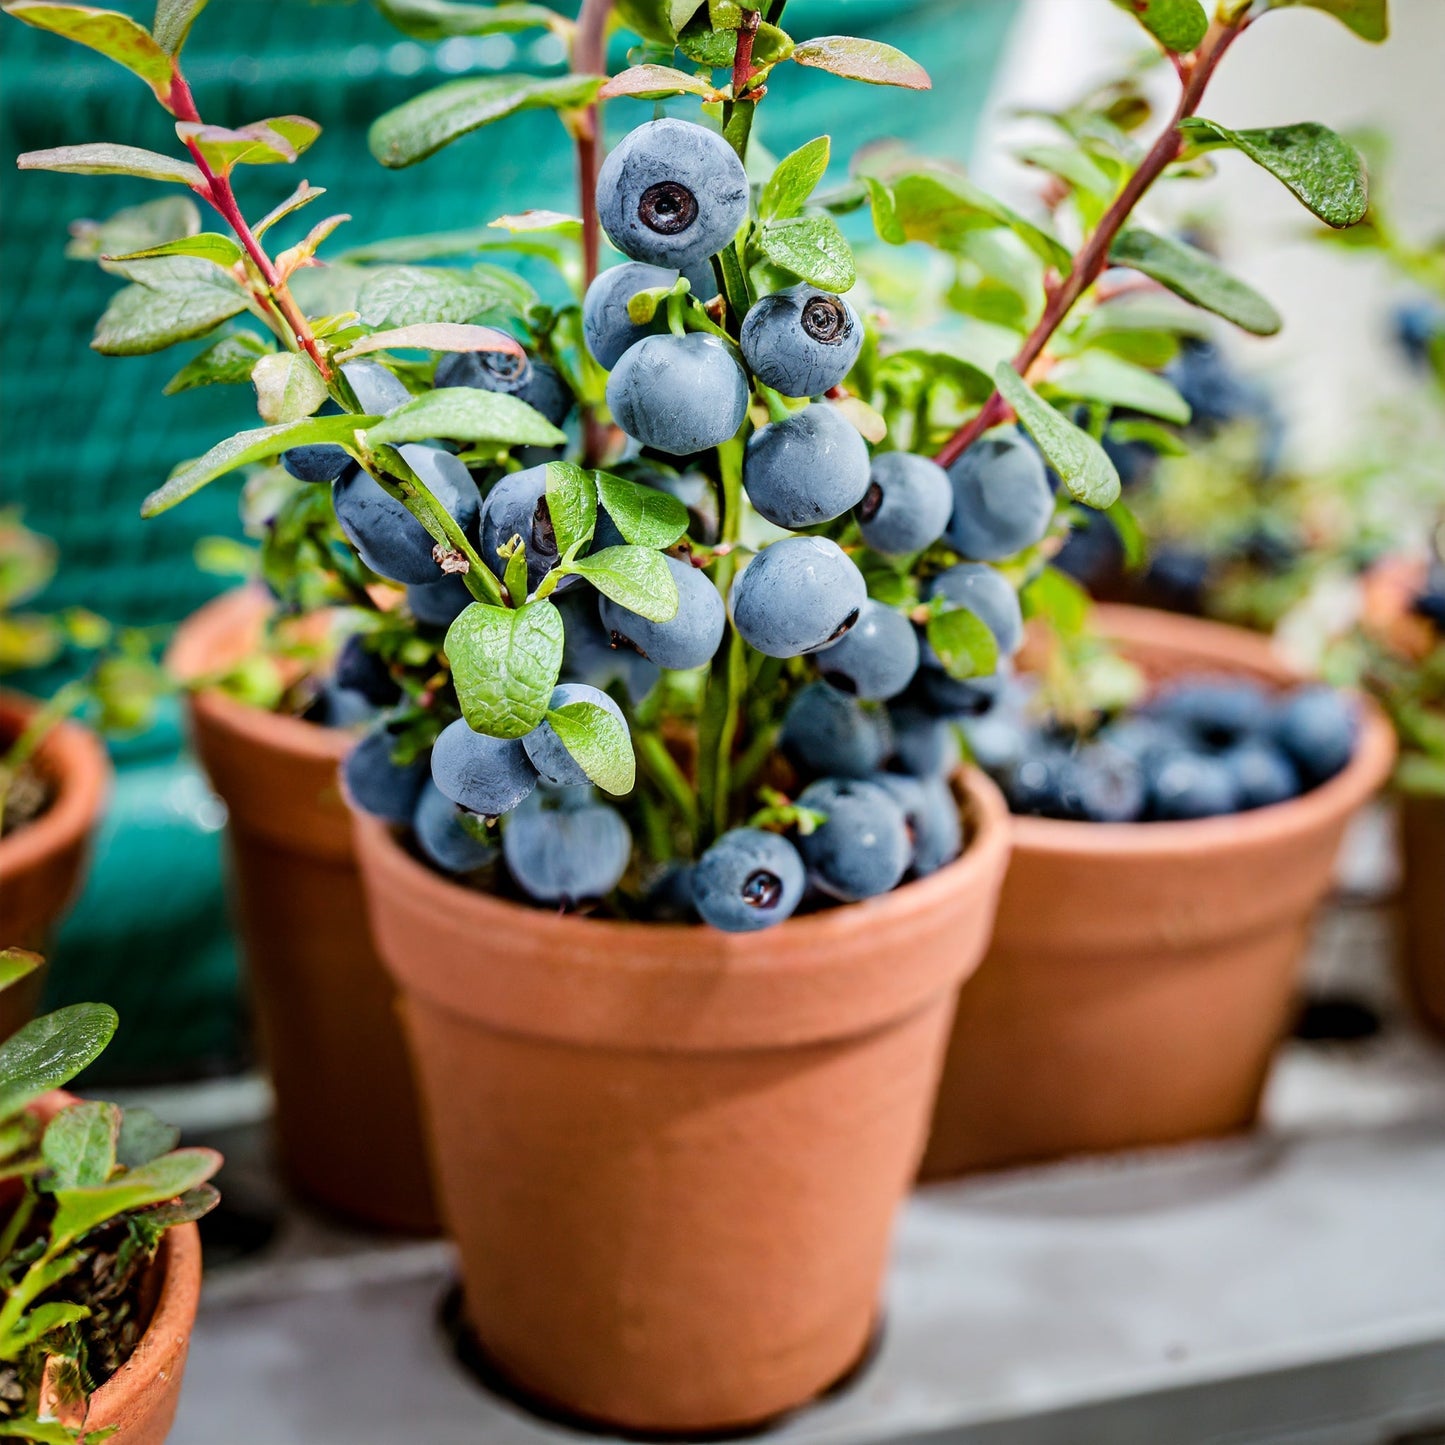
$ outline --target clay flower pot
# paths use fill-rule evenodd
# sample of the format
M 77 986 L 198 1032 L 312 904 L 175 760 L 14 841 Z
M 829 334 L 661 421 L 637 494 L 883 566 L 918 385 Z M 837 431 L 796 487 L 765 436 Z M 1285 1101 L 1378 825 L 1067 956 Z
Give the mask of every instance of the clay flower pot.
M 91 731 L 67 721 L 53 729 L 35 755 L 35 764 L 53 787 L 52 799 L 42 815 L 0 840 L 0 947 L 23 946 L 43 953 L 49 936 L 78 888 L 94 828 L 108 789 L 111 771 L 104 745 Z M 43 970 L 39 970 L 0 996 L 0 1038 L 7 1037 L 34 1014 L 42 986 Z M 0 751 L 18 738 L 40 705 L 34 700 L 10 693 L 0 693 Z
M 212 784 L 227 805 L 236 903 L 258 1029 L 275 1090 L 278 1146 L 283 1170 L 297 1190 L 318 1204 L 368 1224 L 410 1232 L 431 1232 L 436 1223 L 415 1094 L 396 1009 L 396 993 L 372 946 L 352 847 L 350 817 L 341 797 L 337 767 L 353 740 L 348 734 L 240 703 L 215 690 L 192 692 L 189 704 L 193 742 Z M 217 674 L 247 655 L 258 643 L 269 603 L 261 592 L 246 590 L 222 596 L 181 624 L 167 660 L 179 678 L 191 680 Z
M 1445 798 L 1404 794 L 1400 799 L 1400 832 L 1404 865 L 1400 905 L 1399 936 L 1399 969 L 1404 989 L 1425 1025 L 1445 1037 Z
M 817 1396 L 861 1360 L 874 1327 L 893 1218 L 917 1166 L 957 989 L 983 953 L 1009 845 L 1006 806 L 985 778 L 968 775 L 965 802 L 972 840 L 958 863 L 882 898 L 794 919 L 764 934 L 726 935 L 697 926 L 632 924 L 545 913 L 460 887 L 423 867 L 374 818 L 356 818 L 358 850 L 378 944 L 399 985 L 427 1112 L 444 1217 L 460 1248 L 467 1316 L 489 1361 L 522 1392 L 570 1414 L 637 1431 L 714 1431 L 759 1423 Z
M 1342 774 L 1296 800 L 1240 815 L 1182 823 L 1089 824 L 1030 818 L 1014 819 L 1014 850 L 987 959 L 961 995 L 922 1177 L 929 1178 L 1086 1152 L 1158 1145 L 1241 1130 L 1254 1121 L 1271 1057 L 1290 1020 L 1312 915 L 1331 885 L 1335 857 L 1346 823 L 1387 778 L 1394 753 L 1393 733 L 1376 707 L 1362 700 L 1363 724 L 1355 757 Z M 1099 627 L 1155 680 L 1191 673 L 1240 673 L 1282 685 L 1296 680 L 1265 639 L 1242 630 L 1141 609 L 1098 608 Z

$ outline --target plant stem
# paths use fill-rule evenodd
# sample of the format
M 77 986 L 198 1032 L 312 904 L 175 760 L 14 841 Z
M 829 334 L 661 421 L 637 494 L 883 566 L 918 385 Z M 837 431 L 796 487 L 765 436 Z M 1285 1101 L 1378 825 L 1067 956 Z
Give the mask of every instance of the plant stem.
M 1077 254 L 1068 275 L 1048 289 L 1044 312 L 1013 361 L 1014 369 L 1024 378 L 1077 302 L 1107 267 L 1110 248 L 1127 219 L 1162 173 L 1177 159 L 1184 144 L 1179 125 L 1196 112 L 1219 61 L 1249 22 L 1243 17 L 1230 24 L 1214 23 L 1195 56 L 1178 64 L 1183 87 L 1172 118 Z M 934 458 L 943 467 L 957 460 L 987 429 L 1006 420 L 1011 412 L 996 390 L 978 414 L 954 432 Z
M 632 735 L 638 762 L 676 812 L 691 840 L 695 839 L 698 826 L 698 805 L 687 779 L 658 732 L 638 728 Z
M 600 226 L 597 209 L 597 176 L 600 163 L 601 107 L 596 101 L 580 114 L 574 132 L 579 204 L 582 221 L 583 290 L 598 276 L 600 261 Z M 572 71 L 577 74 L 600 74 L 606 71 L 606 26 L 614 0 L 583 0 L 574 35 L 570 59 Z M 609 443 L 609 431 L 597 414 L 596 406 L 583 402 L 581 414 L 584 465 L 595 466 L 605 458 Z
M 732 100 L 724 106 L 723 134 L 742 162 L 746 165 L 746 152 L 758 96 L 744 93 L 753 76 L 752 56 L 755 40 L 762 16 L 758 10 L 744 10 L 736 39 L 732 83 Z

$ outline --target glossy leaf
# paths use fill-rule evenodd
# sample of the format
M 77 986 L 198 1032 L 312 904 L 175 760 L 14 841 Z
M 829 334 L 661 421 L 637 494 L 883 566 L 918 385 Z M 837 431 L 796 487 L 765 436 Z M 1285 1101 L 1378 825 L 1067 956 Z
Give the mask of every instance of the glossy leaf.
M 592 474 L 573 463 L 563 461 L 548 463 L 546 471 L 546 501 L 558 553 L 563 555 L 591 540 L 595 528 L 598 504 L 598 492 Z
M 1060 362 L 1047 376 L 1048 394 L 1096 402 L 1145 413 L 1179 425 L 1186 425 L 1191 418 L 1191 408 L 1179 391 L 1166 378 L 1104 352 L 1091 352 Z
M 518 111 L 535 108 L 574 109 L 585 107 L 594 99 L 602 77 L 565 75 L 552 77 L 513 75 L 470 77 L 447 83 L 417 96 L 377 119 L 369 130 L 369 143 L 373 154 L 385 167 L 396 168 L 415 164 L 461 136 Z
M 565 32 L 568 22 L 549 6 L 506 0 L 496 4 L 458 3 L 454 0 L 376 0 L 377 8 L 398 29 L 417 40 L 436 41 L 458 36 L 479 36 L 544 28 Z
M 848 291 L 856 282 L 855 262 L 851 249 L 833 219 L 823 214 L 764 222 L 758 233 L 758 245 L 763 254 L 776 265 L 825 290 L 840 293 Z
M 620 605 L 654 622 L 669 622 L 676 616 L 679 604 L 677 587 L 662 553 L 641 546 L 623 545 L 606 548 L 594 554 L 577 559 L 566 567 L 567 572 L 585 577 L 600 592 Z
M 116 1165 L 116 1149 L 122 1111 L 116 1105 L 100 1101 L 88 1101 L 69 1106 L 56 1115 L 47 1126 L 41 1144 L 42 1157 L 50 1176 L 51 1190 L 102 1185 L 108 1180 Z
M 1113 0 L 1117 7 L 1132 14 L 1166 51 L 1180 55 L 1193 51 L 1205 37 L 1210 21 L 1200 0 Z
M 1175 239 L 1137 228 L 1121 231 L 1110 250 L 1111 263 L 1140 271 L 1197 306 L 1224 317 L 1254 335 L 1272 335 L 1280 329 L 1283 321 L 1271 303 L 1249 286 L 1224 272 L 1206 252 Z
M 377 417 L 343 415 L 311 418 L 290 423 L 248 430 L 237 434 L 214 446 L 200 458 L 183 464 L 175 470 L 165 484 L 147 497 L 141 508 L 143 517 L 156 516 L 190 496 L 216 478 L 244 466 L 269 459 L 294 446 L 321 443 L 333 443 L 344 446 L 355 455 L 355 432 L 379 422 Z
M 439 438 L 470 442 L 488 442 L 521 445 L 556 446 L 564 444 L 566 436 L 534 409 L 512 395 L 464 387 L 435 389 L 398 408 L 366 432 L 367 445 L 396 445 Z
M 254 234 L 259 237 L 265 234 L 273 225 L 326 193 L 326 189 L 322 187 L 313 187 L 304 179 L 292 194 L 266 214 L 253 228 Z
M 20 155 L 16 162 L 18 169 L 97 175 L 129 175 L 154 180 L 178 183 L 203 189 L 206 183 L 199 169 L 192 163 L 151 151 L 127 145 L 99 142 L 29 152 Z
M 1238 150 L 1280 180 L 1311 212 L 1334 228 L 1345 228 L 1360 222 L 1368 207 L 1367 177 L 1363 158 L 1348 141 L 1324 125 L 1308 122 L 1286 126 L 1236 131 L 1200 117 L 1184 121 L 1180 128 L 1196 146 L 1227 145 Z
M 708 81 L 692 74 L 659 64 L 642 64 L 630 68 L 609 79 L 597 92 L 597 99 L 602 100 L 625 96 L 647 99 L 659 99 L 670 95 L 691 94 L 702 96 L 713 96 L 714 88 Z
M 150 1110 L 143 1107 L 129 1107 L 123 1111 L 116 1147 L 116 1162 L 127 1169 L 133 1169 L 173 1150 L 179 1142 L 181 1130 L 158 1119 Z
M 443 267 L 395 266 L 373 272 L 362 287 L 356 308 L 364 322 L 377 328 L 395 328 L 427 323 L 464 323 L 483 313 L 507 307 L 512 297 L 509 289 L 482 272 L 469 272 Z
M 256 390 L 258 412 L 263 421 L 273 424 L 287 423 L 310 416 L 327 400 L 328 393 L 326 385 L 311 358 L 298 353 L 276 352 L 263 357 L 254 366 L 251 378 Z
M 902 51 L 878 41 L 848 36 L 826 36 L 812 39 L 795 47 L 791 59 L 804 66 L 823 69 L 837 76 L 876 84 L 898 86 L 915 90 L 930 90 L 932 83 L 926 70 Z
M 978 616 L 965 608 L 956 607 L 937 612 L 929 618 L 926 627 L 928 641 L 944 670 L 950 677 L 961 680 L 976 676 L 988 676 L 997 670 L 998 644 L 991 630 Z
M 1003 363 L 997 369 L 995 379 L 998 389 L 1073 497 L 1077 500 L 1095 508 L 1107 508 L 1119 497 L 1121 489 L 1117 471 L 1099 443 L 1063 416 L 1035 393 L 1010 365 Z
M 1264 9 L 1276 9 L 1290 7 L 1306 7 L 1324 12 L 1335 17 L 1361 38 L 1374 43 L 1383 42 L 1389 35 L 1388 0 L 1265 0 Z
M 472 730 L 499 738 L 521 738 L 534 729 L 544 718 L 560 673 L 564 641 L 563 616 L 549 600 L 538 600 L 513 609 L 473 603 L 460 614 L 447 631 L 445 648 L 463 715 Z
M 40 954 L 18 948 L 6 948 L 0 951 L 0 991 L 6 989 L 43 966 L 44 960 Z
M 158 0 L 152 30 L 155 40 L 164 50 L 173 55 L 180 51 L 195 19 L 207 4 L 209 0 Z
M 8 13 L 30 25 L 55 33 L 98 52 L 134 73 L 148 85 L 163 104 L 168 103 L 173 76 L 172 57 L 144 27 L 128 16 L 118 12 L 79 5 L 47 3 L 43 0 L 8 0 L 4 7 Z
M 631 792 L 635 783 L 635 759 L 629 730 L 625 722 L 607 709 L 591 702 L 582 701 L 570 703 L 547 712 L 546 719 L 568 752 L 595 785 L 612 795 L 621 796 Z
M 119 1215 L 171 1200 L 205 1183 L 221 1167 L 221 1156 L 214 1150 L 203 1148 L 180 1149 L 118 1176 L 107 1184 L 89 1188 L 70 1188 L 55 1191 L 56 1210 L 51 1229 L 52 1247 L 62 1247 L 82 1238 L 94 1228 Z
M 209 262 L 186 256 L 170 256 L 114 265 L 113 269 L 134 283 L 114 295 L 94 330 L 91 347 L 106 355 L 138 355 L 158 351 L 174 343 L 205 335 L 221 322 L 247 309 L 248 296 L 228 274 Z
M 102 1053 L 116 1030 L 118 1019 L 113 1009 L 103 1004 L 79 1002 L 30 1021 L 0 1045 L 0 1119 L 6 1119 L 42 1095 L 69 1082 Z
M 764 187 L 759 202 L 759 215 L 764 221 L 798 216 L 826 171 L 830 156 L 830 138 L 822 135 L 781 159 Z
M 157 199 L 121 209 L 102 221 L 84 219 L 72 223 L 65 254 L 68 258 L 98 261 L 103 256 L 113 256 L 136 251 L 199 233 L 200 217 L 196 204 L 188 195 L 166 194 Z
M 686 506 L 677 498 L 661 490 L 617 477 L 605 472 L 598 472 L 595 477 L 598 499 L 626 541 L 639 546 L 661 549 L 674 545 L 686 532 L 690 522 Z
M 228 174 L 237 164 L 258 165 L 293 163 L 319 135 L 321 128 L 317 123 L 301 116 L 283 116 L 257 122 L 235 129 L 192 122 L 177 122 L 176 131 L 181 140 L 199 150 L 212 170 L 221 175 Z
M 438 352 L 458 353 L 467 352 L 503 352 L 521 355 L 524 350 L 514 338 L 503 332 L 484 326 L 440 322 L 436 323 L 420 323 L 372 333 L 353 342 L 342 355 L 346 358 L 389 349 L 415 349 Z
M 216 384 L 235 384 L 249 381 L 258 360 L 269 353 L 270 348 L 257 334 L 249 331 L 239 331 L 220 339 L 181 368 L 163 388 L 164 395 L 172 395 L 198 387 Z
M 200 233 L 163 242 L 150 247 L 121 254 L 108 254 L 104 260 L 128 262 L 175 255 L 196 257 L 227 269 L 241 260 L 243 253 L 239 245 L 230 237 L 217 233 Z

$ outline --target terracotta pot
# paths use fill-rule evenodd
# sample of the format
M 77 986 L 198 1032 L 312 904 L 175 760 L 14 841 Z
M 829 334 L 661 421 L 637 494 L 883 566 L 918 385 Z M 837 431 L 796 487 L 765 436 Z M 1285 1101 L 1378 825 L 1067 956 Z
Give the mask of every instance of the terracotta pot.
M 104 746 L 91 731 L 67 721 L 53 730 L 35 754 L 35 762 L 54 789 L 48 808 L 33 821 L 0 840 L 0 948 L 22 946 L 41 952 L 79 886 L 95 825 L 107 794 L 111 772 Z M 6 1038 L 34 1014 L 43 984 L 43 969 L 0 994 L 0 1038 Z M 40 705 L 32 699 L 0 692 L 0 751 L 18 738 Z
M 710 1431 L 756 1424 L 813 1398 L 860 1361 L 873 1330 L 893 1217 L 917 1166 L 957 987 L 982 956 L 1007 855 L 1007 808 L 987 779 L 969 775 L 965 803 L 973 834 L 964 858 L 937 874 L 869 903 L 821 912 L 752 936 L 726 935 L 699 927 L 618 923 L 541 912 L 461 888 L 423 867 L 374 819 L 357 817 L 358 849 L 378 945 L 403 990 L 406 1023 L 427 1109 L 444 1216 L 460 1248 L 468 1319 L 491 1363 L 523 1392 L 567 1413 L 637 1431 Z
M 1399 809 L 1404 870 L 1400 903 L 1400 972 L 1405 990 L 1425 1025 L 1445 1037 L 1445 798 L 1402 795 Z
M 1273 1050 L 1289 1025 L 1313 912 L 1331 887 L 1335 857 L 1346 823 L 1390 773 L 1394 734 L 1376 707 L 1362 699 L 1363 727 L 1355 758 L 1342 774 L 1295 801 L 1236 816 L 1188 822 L 1106 825 L 1015 818 L 1014 849 L 989 955 L 961 996 L 923 1172 L 926 1179 L 1079 1153 L 1158 1145 L 1236 1131 L 1253 1123 Z M 1201 672 L 1250 675 L 1282 686 L 1295 678 L 1263 637 L 1234 628 L 1141 609 L 1100 607 L 1098 623 L 1154 679 Z
M 338 764 L 354 740 L 348 734 L 243 704 L 215 690 L 190 694 L 192 740 L 213 786 L 227 805 L 237 911 L 258 1029 L 275 1090 L 278 1149 L 286 1177 L 308 1199 L 367 1224 L 411 1232 L 433 1232 L 436 1220 L 415 1093 L 396 1009 L 396 992 L 372 945 L 351 840 L 350 818 L 339 793 Z M 222 596 L 181 624 L 167 661 L 183 680 L 215 675 L 254 650 L 269 604 L 260 592 L 244 591 Z

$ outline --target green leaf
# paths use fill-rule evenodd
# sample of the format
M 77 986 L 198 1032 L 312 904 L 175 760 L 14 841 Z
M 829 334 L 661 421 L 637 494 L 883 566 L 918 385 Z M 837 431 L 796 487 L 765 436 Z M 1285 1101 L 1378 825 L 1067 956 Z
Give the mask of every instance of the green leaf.
M 5 1340 L 6 1357 L 12 1359 L 45 1339 L 47 1335 L 88 1318 L 92 1314 L 89 1306 L 69 1301 L 52 1301 L 34 1307 L 26 1313 L 18 1324 L 7 1333 Z M 61 1436 L 39 1435 L 23 1433 L 18 1438 L 37 1440 L 61 1439 L 69 1445 L 77 1438 L 67 1429 Z
M 1210 22 L 1200 0 L 1114 0 L 1116 6 L 1133 14 L 1144 28 L 1169 52 L 1179 54 L 1193 51 L 1205 37 Z
M 590 473 L 572 462 L 549 462 L 546 471 L 546 500 L 558 554 L 563 555 L 591 540 L 595 529 L 598 503 L 597 488 Z
M 866 176 L 861 179 L 868 196 L 871 216 L 875 230 L 880 239 L 891 245 L 901 245 L 907 242 L 908 237 L 898 218 L 895 198 L 891 189 L 876 177 Z
M 759 215 L 764 221 L 798 216 L 826 171 L 830 156 L 830 138 L 823 136 L 810 141 L 781 160 L 764 187 L 759 202 Z
M 1135 441 L 1142 442 L 1161 456 L 1183 456 L 1189 454 L 1189 447 L 1177 434 L 1153 422 L 1136 419 L 1116 420 L 1110 422 L 1108 430 L 1110 438 L 1121 443 Z
M 141 511 L 143 517 L 153 517 L 182 501 L 218 477 L 244 466 L 269 459 L 294 446 L 317 443 L 334 443 L 344 446 L 354 457 L 357 453 L 355 431 L 377 424 L 379 417 L 342 415 L 318 417 L 241 432 L 216 445 L 200 458 L 183 464 L 175 470 L 165 484 L 145 498 Z
M 1122 498 L 1107 509 L 1107 514 L 1115 529 L 1123 548 L 1126 567 L 1132 571 L 1144 566 L 1148 556 L 1148 541 L 1142 526 L 1134 512 Z
M 424 441 L 439 438 L 477 443 L 487 442 L 517 445 L 555 446 L 564 444 L 566 435 L 516 396 L 464 387 L 435 389 L 398 408 L 366 432 L 368 446 Z
M 437 352 L 510 352 L 520 354 L 521 348 L 512 336 L 488 327 L 460 323 L 438 322 L 417 324 L 373 333 L 354 341 L 342 355 L 342 359 L 388 349 L 416 349 Z
M 1114 241 L 1109 258 L 1112 263 L 1140 271 L 1197 306 L 1221 316 L 1255 335 L 1272 335 L 1280 329 L 1283 321 L 1273 306 L 1255 290 L 1220 269 L 1208 254 L 1186 243 L 1136 228 L 1123 231 Z
M 1265 9 L 1276 9 L 1294 6 L 1303 6 L 1322 11 L 1335 17 L 1361 38 L 1374 43 L 1384 42 L 1389 33 L 1387 0 L 1265 0 Z
M 645 99 L 658 99 L 677 94 L 714 95 L 714 88 L 708 81 L 697 76 L 660 64 L 642 64 L 630 68 L 609 79 L 597 92 L 597 99 L 602 100 L 627 96 Z
M 421 161 L 458 137 L 519 111 L 535 108 L 580 109 L 590 104 L 602 82 L 602 77 L 568 75 L 549 77 L 513 75 L 472 77 L 453 81 L 421 94 L 379 117 L 371 126 L 368 139 L 373 154 L 385 167 L 399 168 Z
M 169 101 L 173 75 L 172 58 L 149 32 L 135 20 L 118 12 L 78 5 L 49 3 L 45 0 L 6 0 L 4 7 L 8 13 L 30 25 L 55 33 L 98 52 L 135 74 L 147 84 L 164 105 Z
M 606 548 L 594 554 L 576 559 L 562 569 L 568 573 L 583 576 L 600 592 L 622 606 L 652 621 L 662 623 L 670 621 L 676 616 L 679 604 L 676 584 L 662 554 L 642 546 L 625 545 Z
M 474 603 L 467 607 L 448 628 L 445 646 L 463 716 L 474 731 L 498 738 L 521 738 L 534 729 L 545 717 L 560 672 L 564 642 L 563 616 L 551 602 L 544 599 L 511 609 Z
M 493 5 L 458 3 L 454 0 L 376 0 L 377 8 L 397 29 L 417 40 L 436 41 L 458 36 L 478 36 L 543 28 L 565 32 L 567 21 L 546 5 L 510 1 Z
M 0 991 L 6 989 L 43 966 L 44 960 L 40 954 L 18 948 L 6 948 L 0 951 Z
M 204 1183 L 177 1196 L 171 1200 L 149 1207 L 134 1221 L 150 1235 L 157 1237 L 167 1229 L 198 1220 L 213 1210 L 220 1202 L 220 1192 L 209 1183 Z
M 966 608 L 953 608 L 938 612 L 929 618 L 926 627 L 928 641 L 944 670 L 950 677 L 961 680 L 971 677 L 992 675 L 996 670 L 998 661 L 998 645 L 993 633 L 984 621 Z
M 605 472 L 595 473 L 598 499 L 626 541 L 631 544 L 657 549 L 669 548 L 686 533 L 689 523 L 687 507 L 674 496 L 655 488 L 620 478 Z
M 393 328 L 432 323 L 465 323 L 486 312 L 509 307 L 513 292 L 483 271 L 466 272 L 444 267 L 395 266 L 377 270 L 363 285 L 356 308 L 369 326 Z
M 253 228 L 254 234 L 259 237 L 265 234 L 273 225 L 326 193 L 326 188 L 312 186 L 303 179 L 292 194 L 266 214 Z
M 65 254 L 70 259 L 98 260 L 102 257 L 137 251 L 165 242 L 197 234 L 200 230 L 200 215 L 194 202 L 189 196 L 166 194 L 155 200 L 119 210 L 102 222 L 79 220 L 70 225 L 71 240 L 66 245 Z
M 100 1055 L 115 1032 L 118 1020 L 114 1010 L 104 1004 L 78 1003 L 31 1020 L 0 1046 L 0 1119 L 8 1118 L 38 1097 L 69 1082 Z
M 160 350 L 174 343 L 205 335 L 219 324 L 247 308 L 248 296 L 237 283 L 211 263 L 187 256 L 173 256 L 115 265 L 117 271 L 135 283 L 115 294 L 98 322 L 91 343 L 92 348 L 106 355 L 140 355 Z
M 195 19 L 205 7 L 207 0 L 157 0 L 156 10 L 152 31 L 157 43 L 171 55 L 177 54 L 181 49 Z
M 270 353 L 270 349 L 258 335 L 249 331 L 239 331 L 223 337 L 182 367 L 163 388 L 163 394 L 172 395 L 201 386 L 249 382 L 258 360 Z
M 878 41 L 848 36 L 826 36 L 815 38 L 797 46 L 792 53 L 793 60 L 804 66 L 823 69 L 837 76 L 875 84 L 898 86 L 915 90 L 928 90 L 933 85 L 926 70 L 902 51 Z
M 1048 566 L 1030 580 L 1021 592 L 1021 601 L 1026 617 L 1043 617 L 1056 632 L 1065 637 L 1079 637 L 1085 630 L 1091 608 L 1090 596 L 1073 578 L 1056 567 Z
M 1085 150 L 1077 146 L 1061 144 L 1040 144 L 1021 148 L 1016 157 L 1022 162 L 1047 172 L 1065 181 L 1076 190 L 1098 196 L 1109 197 L 1115 189 L 1113 180 Z
M 52 1189 L 91 1187 L 105 1183 L 115 1169 L 117 1140 L 122 1113 L 117 1105 L 95 1100 L 67 1107 L 51 1120 L 44 1133 L 41 1150 L 43 1160 L 52 1177 Z
M 622 23 L 645 40 L 671 50 L 676 40 L 677 30 L 672 26 L 670 16 L 670 0 L 616 0 L 615 10 Z
M 61 1248 L 83 1237 L 99 1225 L 122 1214 L 166 1202 L 203 1184 L 221 1167 L 222 1159 L 216 1151 L 204 1148 L 181 1149 L 118 1176 L 107 1184 L 89 1188 L 71 1188 L 55 1191 L 56 1210 L 51 1227 L 52 1249 Z
M 1182 121 L 1180 129 L 1196 146 L 1231 145 L 1277 178 L 1311 212 L 1337 230 L 1354 225 L 1364 217 L 1368 207 L 1367 175 L 1362 157 L 1348 141 L 1324 125 L 1308 122 L 1281 127 L 1236 131 L 1199 117 Z
M 200 170 L 192 163 L 133 146 L 100 142 L 59 147 L 22 154 L 17 159 L 17 167 L 22 170 L 36 170 L 95 175 L 128 175 L 160 181 L 175 182 L 200 189 L 206 184 Z
M 292 115 L 263 120 L 235 129 L 195 122 L 177 122 L 176 131 L 182 141 L 197 148 L 213 171 L 220 175 L 228 175 L 237 164 L 258 165 L 293 163 L 321 133 L 320 125 L 304 117 Z
M 0 1439 L 13 1439 L 30 1442 L 34 1445 L 75 1445 L 75 1432 L 68 1426 L 56 1421 L 41 1421 L 31 1418 L 5 1421 L 0 1421 Z M 98 1434 L 92 1438 L 100 1439 Z
M 515 540 L 515 549 L 507 559 L 504 571 L 503 581 L 509 600 L 518 605 L 528 597 L 528 566 L 525 542 L 518 537 L 503 544 L 503 550 Z
M 1187 425 L 1192 414 L 1189 404 L 1173 385 L 1163 377 L 1105 352 L 1094 351 L 1059 363 L 1048 375 L 1045 390 L 1047 394 L 1098 402 L 1145 413 L 1179 425 Z
M 1089 506 L 1105 509 L 1118 499 L 1121 488 L 1117 471 L 1100 444 L 1042 400 L 1008 363 L 1001 363 L 995 374 L 995 381 L 1002 396 L 1014 410 L 1020 422 L 1033 438 L 1072 496 Z
M 148 1163 L 175 1148 L 179 1142 L 180 1130 L 158 1119 L 150 1110 L 143 1107 L 130 1107 L 123 1111 L 116 1148 L 116 1161 L 125 1168 L 132 1169 Z
M 546 720 L 568 752 L 594 784 L 616 797 L 632 792 L 635 782 L 635 759 L 629 730 L 625 722 L 607 709 L 591 702 L 570 703 L 547 712 Z
M 312 415 L 328 398 L 327 386 L 311 358 L 298 353 L 276 352 L 265 356 L 255 363 L 251 377 L 256 389 L 258 413 L 269 424 L 287 423 Z
M 218 233 L 202 233 L 180 237 L 150 247 L 121 254 L 107 254 L 103 260 L 127 262 L 170 256 L 189 256 L 208 261 L 223 268 L 228 268 L 241 260 L 243 253 L 239 245 L 231 238 Z
M 856 282 L 855 262 L 851 249 L 835 222 L 829 216 L 815 215 L 765 222 L 758 232 L 758 244 L 763 254 L 775 264 L 822 289 L 838 293 L 847 292 Z

